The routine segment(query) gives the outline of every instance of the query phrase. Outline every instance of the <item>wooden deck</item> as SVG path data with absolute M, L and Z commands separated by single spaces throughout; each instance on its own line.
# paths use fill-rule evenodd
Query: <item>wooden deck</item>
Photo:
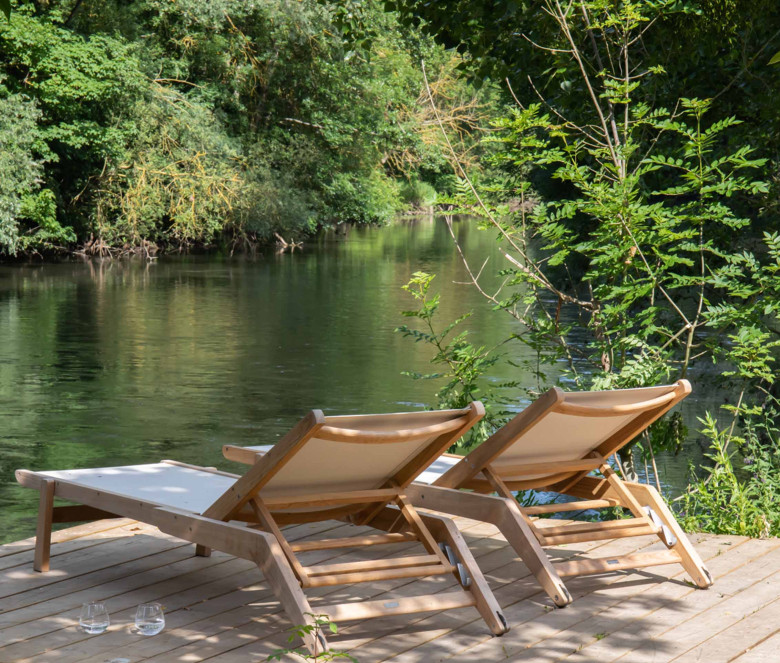
M 458 520 L 513 629 L 502 638 L 494 638 L 472 609 L 379 619 L 342 625 L 330 646 L 350 653 L 361 662 L 495 661 L 663 663 L 724 662 L 767 663 L 780 661 L 780 539 L 756 540 L 727 536 L 696 536 L 693 540 L 716 580 L 713 589 L 694 590 L 678 566 L 571 579 L 566 583 L 576 600 L 568 609 L 555 609 L 492 526 Z M 32 539 L 0 546 L 0 662 L 114 663 L 208 661 L 214 663 L 264 661 L 269 653 L 286 645 L 288 622 L 256 568 L 248 562 L 215 552 L 211 558 L 193 557 L 193 546 L 128 520 L 106 520 L 54 533 L 51 574 L 36 574 L 32 569 Z M 310 592 L 325 603 L 421 593 L 415 583 L 423 582 L 443 591 L 455 581 L 448 576 L 426 581 L 399 580 L 348 587 L 326 587 Z M 136 604 L 155 600 L 166 606 L 167 627 L 160 635 L 147 638 L 130 632 Z M 649 538 L 566 546 L 554 550 L 555 557 L 566 558 L 589 550 L 603 556 L 659 547 Z M 75 627 L 82 601 L 105 600 L 113 622 L 107 634 L 87 636 Z M 305 553 L 306 563 L 384 556 L 410 544 L 373 547 L 352 555 L 336 550 Z M 315 534 L 337 537 L 355 533 L 356 528 L 331 522 L 287 528 L 291 540 Z

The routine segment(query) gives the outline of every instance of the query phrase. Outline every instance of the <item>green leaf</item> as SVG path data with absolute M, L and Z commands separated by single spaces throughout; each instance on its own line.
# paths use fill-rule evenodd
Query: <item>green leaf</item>
M 0 0 L 0 9 L 6 17 L 6 18 L 10 23 L 11 7 L 10 0 Z
M 778 52 L 770 59 L 768 65 L 772 65 L 780 63 L 780 52 Z

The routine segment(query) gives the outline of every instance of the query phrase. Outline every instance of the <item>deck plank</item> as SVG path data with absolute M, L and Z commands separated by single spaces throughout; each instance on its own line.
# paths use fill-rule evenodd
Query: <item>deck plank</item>
M 664 631 L 641 647 L 618 659 L 625 663 L 655 663 L 671 660 L 694 645 L 716 636 L 722 631 L 751 612 L 759 610 L 777 598 L 777 589 L 780 585 L 780 570 L 755 582 L 753 577 L 747 577 L 737 571 L 726 577 L 733 582 L 741 578 L 740 588 L 731 586 L 723 592 L 723 600 L 684 621 L 680 624 Z M 780 563 L 780 555 L 773 555 L 774 564 Z
M 164 633 L 153 638 L 144 638 L 129 632 L 126 625 L 132 623 L 135 604 L 119 615 L 119 621 L 125 624 L 124 628 L 111 626 L 110 632 L 98 638 L 89 638 L 72 628 L 66 634 L 69 644 L 59 647 L 55 653 L 36 653 L 34 661 L 55 660 L 62 663 L 106 660 L 106 656 L 115 651 L 121 651 L 129 645 L 135 645 L 133 651 L 149 656 L 166 655 L 171 660 L 176 660 L 180 654 L 172 652 L 180 647 L 186 649 L 185 660 L 198 660 L 199 641 L 233 631 L 240 632 L 244 642 L 251 637 L 253 620 L 263 620 L 261 637 L 269 635 L 267 625 L 275 622 L 277 631 L 290 628 L 269 588 L 262 583 L 262 577 L 254 566 L 246 561 L 246 572 L 239 577 L 228 578 L 212 597 L 208 587 L 199 585 L 193 590 L 195 605 L 182 605 L 180 596 L 166 597 L 146 594 L 144 601 L 157 600 L 165 604 L 167 609 L 167 624 Z M 334 560 L 344 561 L 345 557 L 339 550 L 322 550 L 302 554 L 301 558 L 306 564 Z M 416 545 L 405 543 L 366 549 L 356 554 L 355 559 L 389 554 L 396 550 L 404 550 Z M 366 529 L 338 524 L 326 535 L 336 537 L 358 533 Z M 321 588 L 321 592 L 337 592 L 339 588 Z M 291 541 L 300 537 L 291 536 L 288 529 L 287 534 Z
M 330 637 L 331 647 L 348 651 L 362 663 L 497 660 L 581 663 L 694 663 L 698 661 L 752 663 L 778 660 L 780 607 L 775 587 L 780 585 L 780 540 L 749 540 L 737 537 L 697 536 L 695 545 L 715 576 L 716 586 L 706 591 L 691 588 L 681 567 L 669 566 L 568 579 L 567 584 L 576 601 L 565 610 L 556 610 L 494 527 L 466 519 L 456 519 L 514 630 L 502 638 L 493 638 L 473 608 L 340 624 L 338 637 Z M 32 540 L 0 546 L 0 663 L 104 663 L 120 657 L 135 663 L 143 661 L 232 663 L 262 661 L 273 651 L 284 646 L 291 626 L 260 573 L 251 563 L 217 552 L 208 558 L 193 557 L 193 546 L 131 521 L 117 520 L 92 523 L 56 532 L 52 549 L 52 574 L 38 574 L 31 571 Z M 308 591 L 312 605 L 447 591 L 456 584 L 450 575 L 423 580 L 403 579 L 352 586 L 323 587 Z M 356 550 L 311 551 L 301 556 L 305 564 L 338 563 L 375 559 L 403 552 L 417 552 L 416 543 L 399 543 Z M 656 548 L 658 539 L 645 537 L 552 548 L 552 555 L 564 560 L 578 554 L 611 555 Z M 148 639 L 129 631 L 137 603 L 158 600 L 166 606 L 166 630 Z M 80 603 L 97 598 L 107 601 L 113 624 L 103 636 L 86 636 L 76 628 Z M 290 539 L 352 535 L 363 530 L 341 523 L 322 523 L 285 528 Z
M 774 541 L 770 545 L 755 545 L 769 542 L 748 542 L 710 561 L 711 570 L 716 578 L 716 584 L 706 592 L 692 590 L 683 596 L 659 601 L 658 596 L 663 597 L 659 589 L 654 589 L 647 601 L 647 609 L 643 614 L 633 615 L 634 619 L 625 629 L 615 629 L 589 655 L 598 655 L 603 662 L 638 660 L 642 661 L 669 660 L 681 653 L 679 644 L 673 644 L 671 630 L 678 628 L 678 635 L 685 629 L 692 633 L 683 651 L 701 642 L 695 629 L 688 626 L 690 619 L 716 608 L 731 596 L 750 586 L 758 579 L 765 577 L 780 565 L 780 550 Z M 759 557 L 751 557 L 758 552 Z M 609 645 L 609 650 L 603 645 Z
M 611 583 L 594 587 L 592 592 L 575 603 L 577 610 L 565 615 L 554 613 L 542 617 L 533 623 L 533 631 L 538 639 L 527 638 L 526 649 L 513 655 L 513 660 L 524 661 L 598 661 L 605 652 L 595 653 L 587 647 L 605 642 L 631 620 L 631 608 L 647 611 L 659 601 L 674 601 L 673 596 L 678 598 L 693 593 L 701 594 L 702 590 L 694 589 L 683 581 L 684 571 L 679 567 L 671 565 L 623 572 L 620 579 Z M 720 551 L 713 541 L 705 539 L 696 547 L 704 560 L 712 560 Z
M 52 545 L 90 536 L 91 534 L 119 527 L 130 524 L 137 524 L 133 520 L 125 518 L 118 518 L 91 522 L 68 528 L 57 530 L 53 532 L 51 541 Z M 0 546 L 0 557 L 3 557 L 33 550 L 35 543 L 35 536 L 23 540 L 7 543 Z
M 780 630 L 780 597 L 750 615 L 738 620 L 731 626 L 720 631 L 715 638 L 711 637 L 680 656 L 673 659 L 674 663 L 699 663 L 704 660 L 713 663 L 725 663 L 734 659 L 759 645 Z
M 511 593 L 507 596 L 508 604 L 504 606 L 506 618 L 515 630 L 509 639 L 482 638 L 471 643 L 468 647 L 455 650 L 451 644 L 447 644 L 448 654 L 455 661 L 492 660 L 501 656 L 505 657 L 513 653 L 517 654 L 540 639 L 541 635 L 535 626 L 539 622 L 543 623 L 552 616 L 560 620 L 571 620 L 584 613 L 582 608 L 570 612 L 570 606 L 563 610 L 555 610 L 552 605 L 533 580 L 529 578 L 528 584 L 533 594 L 528 597 L 518 597 Z M 584 598 L 598 587 L 606 586 L 621 579 L 623 574 L 610 574 L 606 575 L 572 578 L 567 581 L 567 586 L 574 599 L 574 607 L 583 602 Z M 604 542 L 592 551 L 595 556 L 615 556 L 630 553 L 644 549 L 654 540 L 648 536 Z M 421 660 L 419 652 L 411 651 L 411 660 Z M 504 602 L 503 593 L 499 590 L 499 601 Z M 575 550 L 580 549 L 580 545 L 572 546 Z M 528 628 L 529 623 L 533 624 L 535 628 Z
M 225 633 L 218 643 L 213 636 L 209 641 L 209 647 L 201 651 L 197 642 L 169 652 L 166 660 L 197 661 L 215 658 L 221 659 L 225 657 L 237 660 L 265 660 L 268 654 L 275 650 L 287 645 L 286 636 L 291 627 L 277 607 L 272 615 L 262 623 L 251 622 L 241 624 L 239 635 Z M 312 607 L 316 611 L 317 605 L 325 603 L 343 602 L 353 600 L 369 600 L 383 595 L 389 591 L 397 592 L 402 588 L 410 585 L 416 588 L 415 593 L 425 593 L 426 589 L 420 587 L 421 583 L 413 579 L 398 579 L 366 584 L 361 584 L 350 587 L 322 587 L 307 591 Z M 362 559 L 378 559 L 414 549 L 418 544 L 405 543 L 354 550 L 339 556 L 339 561 L 356 561 Z M 442 584 L 443 579 L 439 577 L 423 581 L 426 586 Z M 463 523 L 459 525 L 469 532 L 472 528 L 481 527 L 482 523 Z M 340 649 L 337 643 L 330 643 L 334 649 Z M 269 648 L 269 638 L 276 643 Z M 87 663 L 99 663 L 91 661 Z
M 252 563 L 216 552 L 209 558 L 194 558 L 192 546 L 185 546 L 180 552 L 182 557 L 175 562 L 169 560 L 155 567 L 157 574 L 138 573 L 137 560 L 116 567 L 115 572 L 122 575 L 114 583 L 102 584 L 99 588 L 90 590 L 89 600 L 101 599 L 106 601 L 112 613 L 120 612 L 121 623 L 131 623 L 135 607 L 141 602 L 160 601 L 170 610 L 182 609 L 189 610 L 188 605 L 201 603 L 211 597 L 208 591 L 214 590 L 218 596 L 232 590 L 241 589 L 263 578 Z M 75 628 L 80 604 L 72 602 L 71 608 L 62 614 L 56 614 L 34 621 L 34 632 L 27 638 L 22 637 L 30 630 L 22 627 L 0 630 L 0 636 L 4 645 L 0 650 L 0 661 L 7 655 L 19 659 L 40 654 L 56 640 L 59 660 L 68 656 L 67 647 L 72 645 L 81 653 L 79 642 L 89 638 Z M 293 541 L 311 534 L 311 526 L 306 529 L 287 534 Z M 111 637 L 103 636 L 101 643 L 110 648 L 114 646 Z M 125 586 L 126 590 L 117 594 L 117 586 Z M 158 576 L 161 582 L 150 585 Z M 13 643 L 10 636 L 17 635 L 17 640 Z M 206 583 L 213 575 L 214 583 Z M 184 573 L 184 577 L 176 577 L 178 573 Z M 67 600 L 73 595 L 67 595 L 63 600 Z M 211 570 L 214 565 L 221 568 Z M 49 606 L 51 600 L 42 605 Z
M 780 650 L 780 629 L 775 634 L 761 643 L 728 663 L 776 663 L 778 659 L 778 653 Z

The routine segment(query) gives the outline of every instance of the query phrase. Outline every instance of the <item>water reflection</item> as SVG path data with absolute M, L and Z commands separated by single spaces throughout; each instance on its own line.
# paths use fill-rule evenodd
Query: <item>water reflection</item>
M 264 254 L 251 258 L 199 257 L 162 258 L 155 262 L 74 263 L 0 267 L 0 538 L 7 541 L 32 535 L 38 502 L 34 493 L 16 485 L 12 475 L 16 468 L 53 469 L 151 462 L 170 457 L 194 463 L 231 467 L 220 458 L 221 444 L 269 444 L 287 431 L 309 408 L 319 408 L 331 413 L 376 412 L 423 408 L 434 401 L 435 384 L 401 376 L 403 370 L 429 371 L 430 350 L 392 332 L 402 321 L 399 311 L 412 305 L 401 287 L 415 270 L 437 272 L 436 288 L 442 292 L 442 318 L 450 319 L 471 308 L 476 312 L 470 322 L 476 343 L 493 345 L 512 332 L 512 319 L 493 313 L 472 287 L 459 284 L 467 279 L 443 220 L 402 221 L 385 229 L 352 229 L 347 236 L 328 234 L 292 254 Z M 462 219 L 453 225 L 466 254 L 492 274 L 502 263 L 494 237 Z M 686 462 L 661 458 L 667 482 L 683 485 Z M 501 375 L 523 382 L 524 375 Z M 517 409 L 525 404 L 518 395 Z

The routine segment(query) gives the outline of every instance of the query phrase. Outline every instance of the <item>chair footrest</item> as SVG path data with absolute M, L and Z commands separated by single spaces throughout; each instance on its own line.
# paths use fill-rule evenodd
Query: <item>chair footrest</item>
M 302 584 L 307 587 L 315 587 L 357 583 L 416 577 L 422 577 L 454 573 L 456 569 L 450 565 L 436 564 L 409 566 L 375 570 L 367 569 L 365 571 L 343 572 L 328 575 L 308 576 Z
M 653 552 L 639 553 L 611 558 L 607 557 L 601 558 L 587 559 L 558 563 L 553 565 L 560 577 L 594 574 L 622 570 L 677 563 L 681 562 L 681 556 L 674 550 L 663 550 Z
M 543 528 L 537 528 L 537 532 L 541 533 L 540 542 L 542 546 L 547 546 L 603 540 L 634 537 L 657 534 L 659 529 L 652 525 L 639 522 L 641 524 L 632 524 L 628 527 L 616 528 L 601 528 L 597 529 L 593 528 L 583 531 L 555 534 L 544 534 Z
M 312 606 L 318 614 L 326 614 L 331 621 L 338 622 L 360 619 L 452 609 L 472 606 L 476 605 L 476 599 L 471 592 L 461 590 L 425 596 L 397 598 L 380 600 L 338 604 L 327 606 Z

